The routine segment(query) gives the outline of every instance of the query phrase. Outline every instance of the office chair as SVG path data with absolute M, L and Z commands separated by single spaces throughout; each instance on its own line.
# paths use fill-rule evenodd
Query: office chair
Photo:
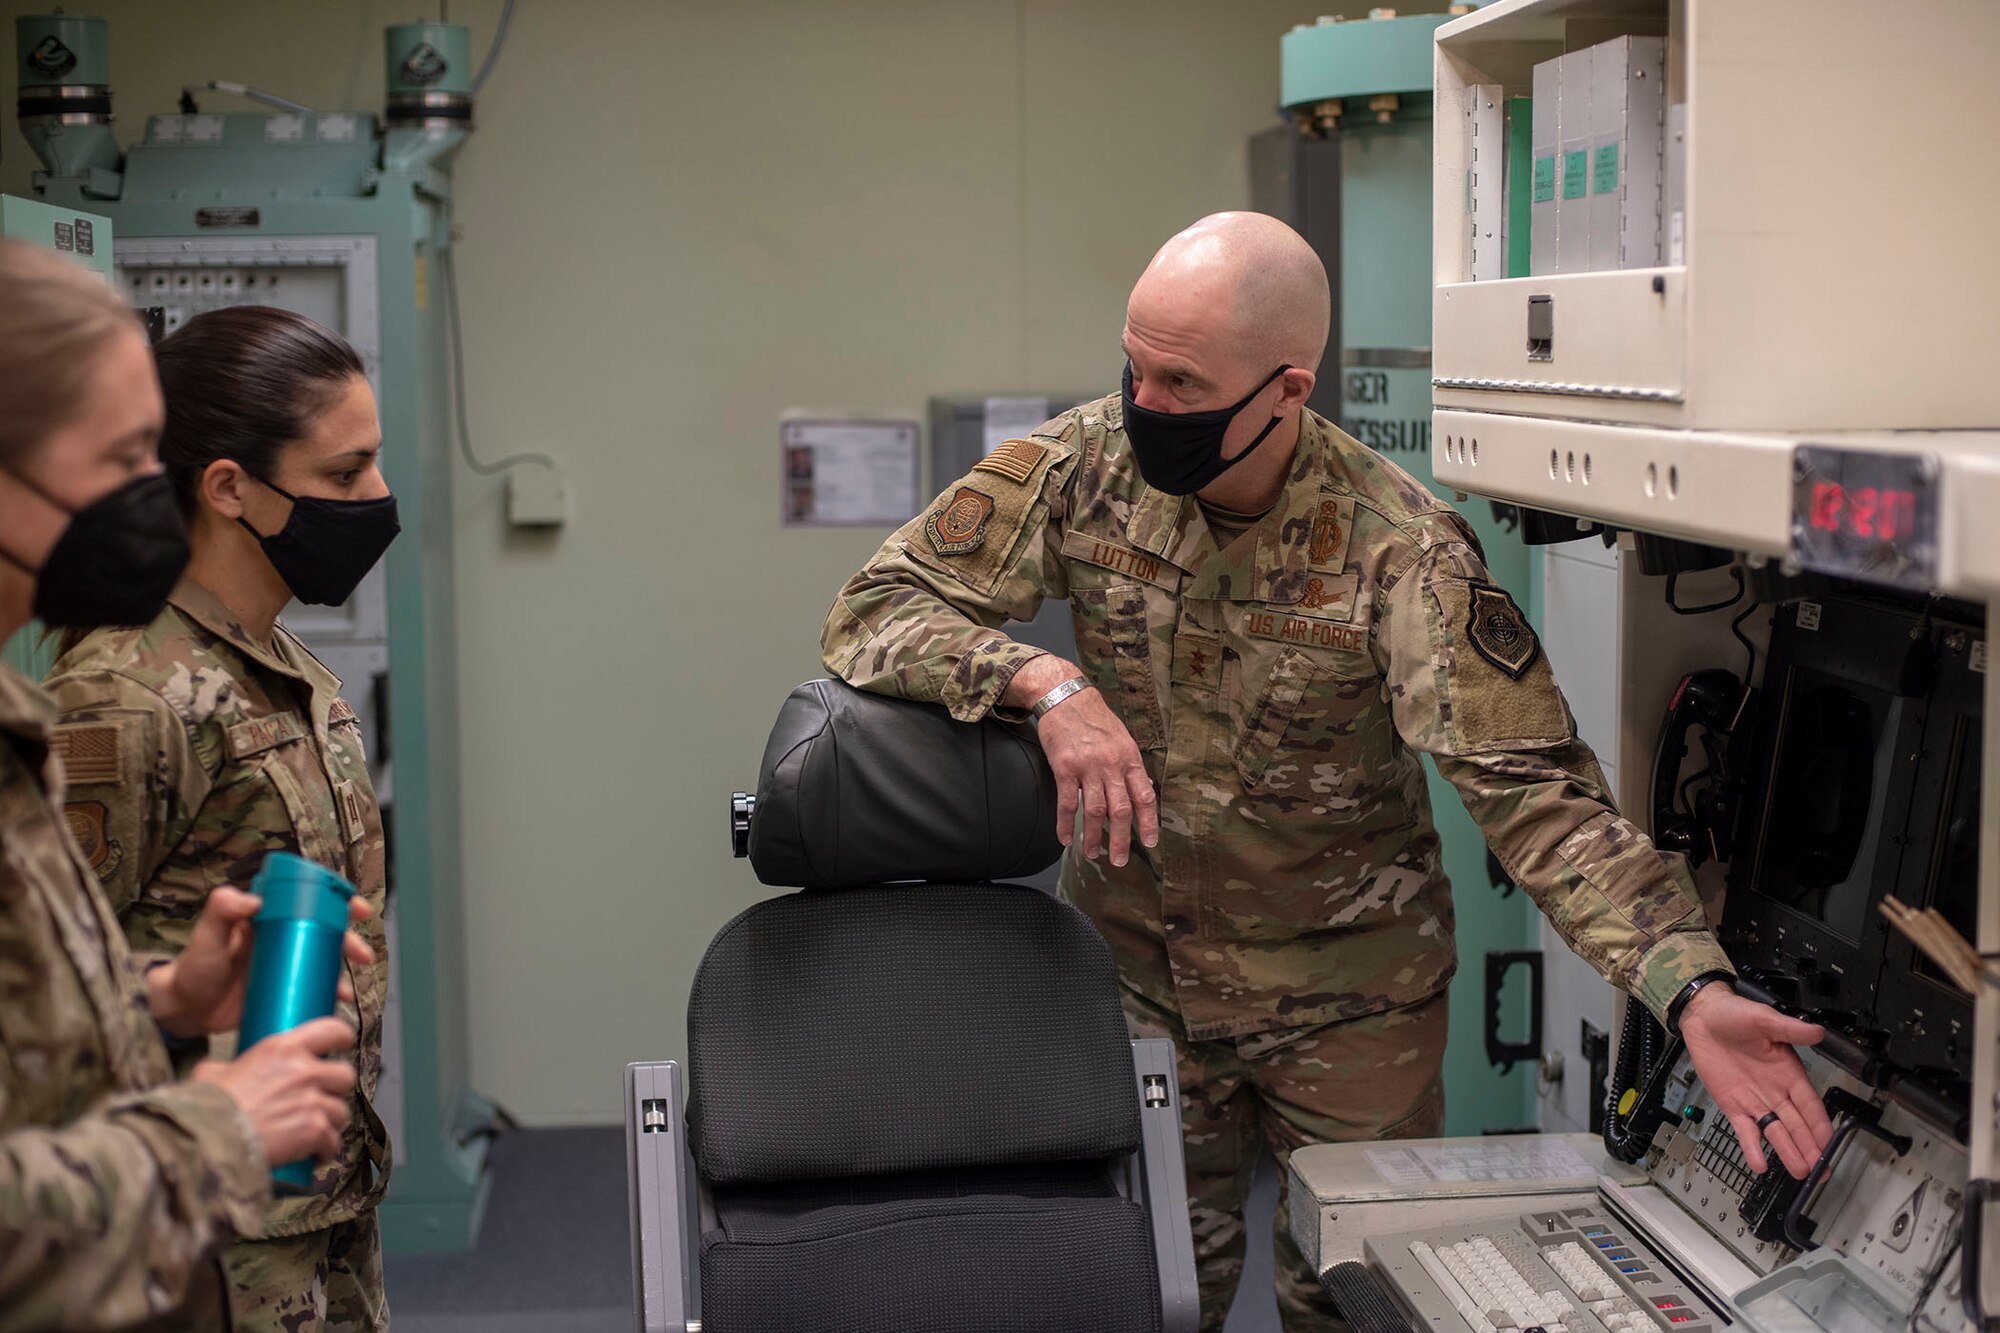
M 1194 1333 L 1198 1311 L 1172 1042 L 1129 1039 L 1110 951 L 1081 912 L 1031 887 L 995 881 L 1038 872 L 1057 858 L 1055 785 L 1030 731 L 997 721 L 959 724 L 940 708 L 866 694 L 824 679 L 799 686 L 784 704 L 765 751 L 756 795 L 735 796 L 732 834 L 762 883 L 800 890 L 750 907 L 717 934 L 697 972 L 688 1008 L 689 1097 L 675 1061 L 628 1065 L 625 1092 L 638 1329 L 657 1333 Z

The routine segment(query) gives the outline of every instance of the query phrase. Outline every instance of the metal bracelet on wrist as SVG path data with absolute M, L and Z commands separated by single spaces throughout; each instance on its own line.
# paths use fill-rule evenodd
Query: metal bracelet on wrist
M 1031 706 L 1030 711 L 1032 717 L 1039 719 L 1056 706 L 1072 696 L 1090 687 L 1087 677 L 1080 675 L 1062 681 L 1046 693 Z
M 1678 1038 L 1681 1019 L 1688 1005 L 1699 991 L 1712 983 L 1734 981 L 1734 974 L 1719 970 L 1702 974 L 1691 981 L 1670 1002 L 1666 1013 L 1668 1034 Z

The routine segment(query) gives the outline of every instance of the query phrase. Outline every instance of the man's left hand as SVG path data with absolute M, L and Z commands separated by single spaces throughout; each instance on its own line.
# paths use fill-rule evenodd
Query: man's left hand
M 1822 1027 L 1783 1015 L 1770 1006 L 1737 995 L 1724 983 L 1705 986 L 1689 999 L 1680 1017 L 1680 1032 L 1699 1078 L 1732 1124 L 1751 1172 L 1761 1175 L 1769 1163 L 1763 1146 L 1768 1142 L 1793 1178 L 1806 1177 L 1833 1134 L 1821 1096 L 1814 1090 L 1794 1047 L 1815 1045 L 1826 1035 Z M 1757 1122 L 1774 1110 L 1779 1117 L 1760 1130 Z
M 253 942 L 252 919 L 263 903 L 260 897 L 228 886 L 212 890 L 193 926 L 187 946 L 175 959 L 147 971 L 146 980 L 150 1013 L 163 1030 L 177 1037 L 190 1038 L 233 1030 L 240 1022 Z M 374 961 L 374 951 L 351 929 L 345 935 L 343 955 L 353 966 L 366 966 Z M 350 901 L 349 924 L 359 924 L 373 913 L 366 901 L 358 897 Z M 338 983 L 338 999 L 353 1001 L 352 987 L 344 977 Z

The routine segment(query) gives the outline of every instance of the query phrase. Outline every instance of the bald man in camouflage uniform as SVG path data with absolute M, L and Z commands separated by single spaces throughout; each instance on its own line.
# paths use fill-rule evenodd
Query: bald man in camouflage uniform
M 1816 1101 L 1788 1042 L 1818 1033 L 1728 992 L 1729 963 L 1706 926 L 1687 870 L 1619 815 L 1525 616 L 1489 575 L 1472 529 L 1414 479 L 1304 407 L 1327 334 L 1327 279 L 1308 246 L 1274 218 L 1225 213 L 1170 240 L 1134 289 L 1126 326 L 1128 390 L 1069 412 L 991 454 L 890 540 L 840 592 L 823 631 L 826 666 L 860 688 L 942 704 L 964 721 L 1051 700 L 1038 726 L 1061 792 L 1064 842 L 1081 806 L 1082 838 L 1063 863 L 1062 892 L 1095 920 L 1117 956 L 1133 1030 L 1178 1042 L 1204 1330 L 1222 1327 L 1246 1250 L 1242 1217 L 1260 1136 L 1282 1163 L 1302 1144 L 1439 1134 L 1447 984 L 1456 968 L 1452 908 L 1419 754 L 1431 754 L 1509 870 L 1579 954 L 1659 1016 L 1684 1020 L 1691 1050 L 1742 1130 L 1766 1109 L 1786 1108 L 1770 1140 L 1801 1175 L 1824 1131 L 1792 1097 Z M 1281 1206 L 1275 1231 L 1279 1304 L 1290 1333 L 1343 1327 L 1290 1236 Z M 1032 619 L 1044 597 L 1070 599 L 1080 665 L 1009 639 L 1000 626 Z

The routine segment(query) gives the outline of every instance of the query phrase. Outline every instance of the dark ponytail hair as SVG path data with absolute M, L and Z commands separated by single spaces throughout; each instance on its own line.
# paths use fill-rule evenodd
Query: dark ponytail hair
M 211 463 L 225 459 L 237 462 L 254 477 L 268 482 L 274 476 L 280 449 L 311 434 L 313 418 L 330 403 L 350 378 L 366 375 L 359 357 L 341 337 L 304 316 L 270 306 L 239 306 L 200 313 L 156 346 L 155 354 L 166 411 L 158 452 L 186 516 L 197 513 L 202 475 Z

